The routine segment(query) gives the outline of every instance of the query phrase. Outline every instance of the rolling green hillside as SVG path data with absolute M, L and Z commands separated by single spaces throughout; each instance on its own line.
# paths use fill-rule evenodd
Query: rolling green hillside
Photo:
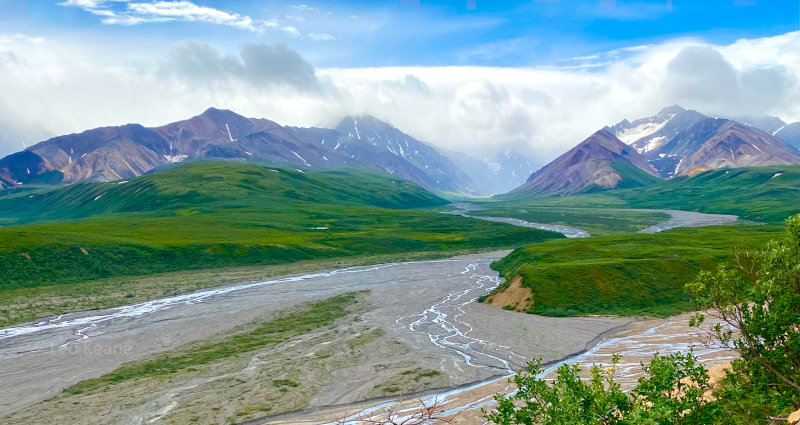
M 622 178 L 617 188 L 624 189 L 622 188 L 645 187 L 663 181 L 658 177 L 654 176 L 635 166 L 621 161 L 612 161 L 611 166 Z
M 0 198 L 0 216 L 13 225 L 0 226 L 0 291 L 15 291 L 13 297 L 5 293 L 1 304 L 17 304 L 35 288 L 37 294 L 43 293 L 41 288 L 61 284 L 83 284 L 88 281 L 117 276 L 134 276 L 176 271 L 250 265 L 286 264 L 304 260 L 364 257 L 400 253 L 469 250 L 492 247 L 510 247 L 552 238 L 562 238 L 560 234 L 453 216 L 423 209 L 447 202 L 412 183 L 361 170 L 335 170 L 300 172 L 239 163 L 209 162 L 189 164 L 126 182 L 100 183 L 81 183 L 53 190 L 21 193 Z M 89 306 L 60 298 L 68 310 Z M 73 292 L 91 300 L 79 287 Z M 0 304 L 0 322 L 5 311 Z M 129 298 L 139 300 L 136 291 Z M 115 300 L 113 304 L 132 300 Z
M 654 185 L 639 189 L 613 191 L 607 195 L 624 200 L 628 206 L 639 208 L 666 208 L 715 213 L 724 213 L 737 215 L 744 219 L 762 222 L 779 223 L 800 210 L 800 164 L 790 166 L 750 167 L 731 169 L 710 170 L 692 177 L 682 176 Z
M 102 182 L 82 182 L 63 188 L 37 193 L 21 193 L 0 198 L 0 215 L 9 223 L 14 222 L 21 223 L 45 220 L 78 218 L 111 213 L 149 212 L 161 215 L 190 214 L 221 211 L 225 209 L 258 207 L 271 208 L 284 208 L 286 201 L 296 205 L 325 204 L 355 206 L 370 206 L 395 209 L 428 207 L 446 204 L 444 200 L 413 183 L 386 175 L 357 169 L 326 170 L 303 172 L 292 170 L 229 162 L 196 162 L 132 180 L 108 183 Z
M 531 313 L 553 316 L 600 314 L 631 315 L 670 315 L 692 308 L 683 286 L 693 279 L 700 270 L 714 267 L 720 260 L 730 256 L 735 248 L 753 249 L 764 246 L 767 241 L 780 235 L 780 226 L 717 226 L 704 228 L 681 229 L 655 234 L 620 235 L 564 240 L 525 245 L 492 265 L 508 282 L 516 276 L 522 276 L 522 285 L 533 290 L 533 302 L 521 308 Z M 505 291 L 505 285 L 495 291 Z
M 800 210 L 800 165 L 751 167 L 711 170 L 692 177 L 683 176 L 638 188 L 610 190 L 602 193 L 576 195 L 559 198 L 540 197 L 536 198 L 518 196 L 503 201 L 498 204 L 518 205 L 522 203 L 555 209 L 570 208 L 643 208 L 676 209 L 709 213 L 733 214 L 747 220 L 770 223 L 779 223 Z

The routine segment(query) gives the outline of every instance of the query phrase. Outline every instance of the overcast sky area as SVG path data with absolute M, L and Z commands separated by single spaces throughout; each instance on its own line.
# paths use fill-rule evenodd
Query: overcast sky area
M 371 114 L 420 139 L 445 148 L 480 156 L 509 149 L 517 150 L 543 165 L 603 126 L 655 114 L 661 107 L 677 104 L 714 116 L 775 115 L 788 122 L 800 121 L 800 9 L 798 0 L 663 0 L 655 1 L 591 0 L 528 0 L 519 2 L 398 0 L 381 2 L 264 0 L 228 2 L 204 0 L 67 0 L 52 2 L 29 0 L 0 0 L 0 157 L 46 137 L 135 121 L 152 127 L 187 118 L 212 106 L 229 109 L 246 116 L 268 118 L 285 125 L 328 126 L 348 114 Z

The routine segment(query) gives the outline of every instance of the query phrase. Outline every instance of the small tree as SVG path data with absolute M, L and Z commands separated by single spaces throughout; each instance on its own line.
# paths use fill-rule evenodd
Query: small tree
M 733 371 L 724 381 L 719 395 L 726 410 L 743 423 L 762 422 L 781 420 L 789 412 L 800 408 L 800 214 L 787 219 L 787 233 L 782 239 L 770 242 L 766 249 L 755 252 L 739 251 L 730 263 L 721 266 L 714 272 L 703 272 L 687 289 L 699 310 L 711 310 L 711 316 L 719 321 L 712 328 L 715 339 L 737 352 L 740 357 L 732 363 Z M 706 316 L 699 314 L 693 318 L 692 325 L 700 325 Z

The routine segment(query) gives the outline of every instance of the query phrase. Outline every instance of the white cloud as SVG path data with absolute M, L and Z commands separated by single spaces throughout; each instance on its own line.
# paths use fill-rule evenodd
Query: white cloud
M 42 37 L 33 37 L 18 33 L 6 34 L 0 33 L 0 47 L 5 45 L 20 44 L 41 44 L 45 42 L 45 39 Z
M 525 152 L 543 164 L 603 126 L 656 113 L 661 107 L 676 103 L 712 115 L 776 115 L 787 120 L 800 116 L 800 50 L 800 31 L 778 36 L 737 41 L 729 45 L 715 46 L 696 39 L 681 39 L 650 46 L 639 46 L 575 59 L 582 67 L 497 68 L 489 67 L 393 67 L 346 69 L 316 69 L 288 46 L 255 44 L 231 54 L 195 41 L 177 45 L 170 54 L 131 64 L 121 52 L 99 46 L 63 44 L 56 40 L 27 44 L 25 36 L 0 44 L 0 115 L 40 125 L 57 134 L 131 122 L 159 125 L 191 116 L 210 106 L 228 108 L 248 116 L 265 117 L 283 124 L 308 126 L 334 122 L 346 114 L 369 113 L 390 122 L 414 136 L 446 148 L 480 154 L 512 148 Z M 15 143 L 0 153 L 19 148 Z
M 296 27 L 287 25 L 280 28 L 283 30 L 293 36 L 300 36 L 301 34 L 299 30 Z
M 320 33 L 318 34 L 314 33 L 310 33 L 306 36 L 310 39 L 314 40 L 323 41 L 334 40 L 335 38 L 333 35 L 325 33 Z
M 77 7 L 102 18 L 101 23 L 109 25 L 136 25 L 146 23 L 158 23 L 179 21 L 208 23 L 234 27 L 240 29 L 259 33 L 268 28 L 279 28 L 293 35 L 299 35 L 299 31 L 291 26 L 283 26 L 274 21 L 264 20 L 255 20 L 248 16 L 196 4 L 186 0 L 169 1 L 165 0 L 148 2 L 125 0 L 66 0 L 59 5 Z
M 295 26 L 286 24 L 274 19 L 254 19 L 249 16 L 199 5 L 187 0 L 161 0 L 148 2 L 131 0 L 67 0 L 58 4 L 62 6 L 77 7 L 101 18 L 100 23 L 108 25 L 122 25 L 129 26 L 150 23 L 185 22 L 194 22 L 228 26 L 257 33 L 262 33 L 268 29 L 278 29 L 294 37 L 304 37 L 303 33 Z M 309 33 L 304 36 L 312 40 L 325 41 L 336 39 L 331 34 Z M 318 9 L 304 5 L 295 5 L 291 7 L 300 11 L 319 11 Z M 305 17 L 287 14 L 285 19 L 296 22 L 305 22 Z
M 321 10 L 320 9 L 304 4 L 299 4 L 290 6 L 294 9 L 302 11 L 309 11 L 318 12 Z

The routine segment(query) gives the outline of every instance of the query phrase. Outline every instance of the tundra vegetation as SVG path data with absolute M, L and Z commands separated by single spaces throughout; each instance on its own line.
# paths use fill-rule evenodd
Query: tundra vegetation
M 713 268 L 715 264 L 731 256 L 730 247 L 759 247 L 780 233 L 780 227 L 772 225 L 750 226 L 735 225 L 685 229 L 677 229 L 655 234 L 634 234 L 601 236 L 582 239 L 571 239 L 524 245 L 492 265 L 508 282 L 521 275 L 522 286 L 532 291 L 532 299 L 518 309 L 535 314 L 553 316 L 568 316 L 602 314 L 664 316 L 692 310 L 693 306 L 684 285 L 695 277 L 699 271 Z M 507 283 L 497 288 L 487 299 L 507 288 Z
M 303 171 L 250 164 L 220 162 L 195 162 L 124 182 L 82 182 L 65 187 L 11 193 L 0 197 L 0 263 L 0 325 L 7 325 L 63 312 L 120 305 L 164 295 L 139 285 L 140 277 L 154 274 L 253 266 L 263 267 L 303 262 L 339 260 L 348 263 L 364 262 L 365 257 L 374 257 L 372 263 L 435 256 L 513 246 L 553 238 L 563 238 L 562 234 L 442 214 L 432 209 L 448 202 L 409 181 L 361 169 Z M 19 305 L 30 306 L 21 312 Z

